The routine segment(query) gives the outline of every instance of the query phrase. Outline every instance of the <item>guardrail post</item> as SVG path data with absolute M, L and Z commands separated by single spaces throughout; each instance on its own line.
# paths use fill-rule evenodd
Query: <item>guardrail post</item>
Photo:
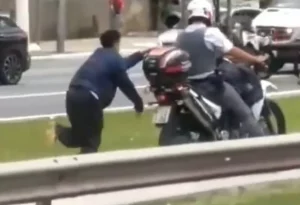
M 42 200 L 44 201 L 40 201 L 35 204 L 37 205 L 51 205 L 51 203 L 52 205 L 51 200 Z

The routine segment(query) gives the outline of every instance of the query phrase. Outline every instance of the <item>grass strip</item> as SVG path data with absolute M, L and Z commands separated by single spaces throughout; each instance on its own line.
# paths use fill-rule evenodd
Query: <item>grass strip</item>
M 0 142 L 0 162 L 12 161 L 64 155 L 78 153 L 78 150 L 71 149 L 67 149 L 57 143 L 57 144 L 50 146 L 47 142 L 46 137 L 46 131 L 49 127 L 49 120 L 36 120 L 38 121 L 33 121 L 10 123 L 1 123 L 0 126 L 1 133 Z M 130 149 L 157 146 L 159 130 L 154 127 L 151 121 L 152 119 L 152 111 L 147 111 L 140 118 L 136 118 L 135 114 L 131 112 L 117 113 L 106 113 L 105 115 L 104 130 L 102 138 L 102 142 L 101 151 L 108 151 L 122 149 Z M 290 98 L 279 100 L 278 101 L 286 116 L 288 133 L 300 131 L 300 110 L 298 107 L 300 104 L 300 97 L 295 98 Z

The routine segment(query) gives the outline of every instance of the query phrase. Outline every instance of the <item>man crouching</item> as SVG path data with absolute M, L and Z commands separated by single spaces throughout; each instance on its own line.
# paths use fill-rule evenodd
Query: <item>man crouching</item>
M 66 127 L 59 124 L 55 124 L 55 138 L 61 142 L 65 146 L 69 148 L 80 148 L 80 153 L 92 153 L 97 151 L 101 143 L 101 134 L 103 127 L 103 110 L 110 105 L 115 95 L 118 87 L 133 103 L 136 113 L 143 113 L 143 101 L 137 92 L 126 71 L 143 59 L 145 52 L 137 52 L 124 59 L 119 53 L 119 48 L 121 36 L 119 32 L 115 30 L 108 30 L 101 35 L 100 40 L 102 47 L 95 50 L 94 52 L 77 71 L 71 81 L 66 96 L 66 111 L 71 127 Z

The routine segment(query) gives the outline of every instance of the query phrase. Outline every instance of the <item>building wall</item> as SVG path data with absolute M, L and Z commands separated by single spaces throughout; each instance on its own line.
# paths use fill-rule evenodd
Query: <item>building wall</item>
M 15 8 L 15 2 L 12 0 L 0 0 L 0 11 L 3 12 L 1 11 L 8 12 L 13 12 Z
M 109 23 L 110 21 L 108 1 L 104 0 L 67 0 L 67 32 L 68 38 L 81 38 L 92 37 L 109 28 Z M 42 36 L 42 40 L 54 39 L 56 37 L 57 3 L 52 0 L 30 0 L 30 26 L 33 40 L 37 39 L 40 30 L 40 36 Z M 123 32 L 134 31 L 144 31 L 148 30 L 150 25 L 149 21 L 150 17 L 149 12 L 149 1 L 145 0 L 126 0 L 126 7 L 122 18 L 124 22 L 122 30 Z M 37 28 L 39 24 L 41 28 Z
M 67 34 L 68 38 L 81 38 L 92 37 L 105 30 L 109 28 L 109 9 L 108 0 L 67 0 Z M 34 42 L 40 35 L 40 40 L 48 40 L 55 39 L 56 35 L 57 9 L 57 0 L 29 0 L 30 8 L 30 24 L 31 38 Z M 150 27 L 150 0 L 126 0 L 126 6 L 123 16 L 122 14 L 123 26 L 121 30 L 124 32 L 133 31 L 147 31 Z M 0 11 L 15 11 L 15 2 L 12 0 L 0 0 Z

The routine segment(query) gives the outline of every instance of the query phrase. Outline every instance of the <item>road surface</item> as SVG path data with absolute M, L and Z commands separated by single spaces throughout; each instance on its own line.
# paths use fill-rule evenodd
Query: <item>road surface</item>
M 18 117 L 23 116 L 61 113 L 65 112 L 64 101 L 65 96 L 64 93 L 72 76 L 76 70 L 84 61 L 87 58 L 78 56 L 73 58 L 51 59 L 47 59 L 33 60 L 31 69 L 25 73 L 23 78 L 19 85 L 13 86 L 4 86 L 0 87 L 0 118 Z M 299 89 L 295 76 L 280 75 L 272 77 L 271 81 L 277 85 L 281 91 L 294 90 Z M 141 62 L 129 71 L 130 78 L 131 78 L 135 85 L 139 87 L 147 84 L 146 80 L 143 75 L 141 67 Z M 118 92 L 113 102 L 112 107 L 126 106 L 130 106 L 131 104 L 122 93 Z M 290 66 L 286 66 L 285 70 L 291 68 Z

